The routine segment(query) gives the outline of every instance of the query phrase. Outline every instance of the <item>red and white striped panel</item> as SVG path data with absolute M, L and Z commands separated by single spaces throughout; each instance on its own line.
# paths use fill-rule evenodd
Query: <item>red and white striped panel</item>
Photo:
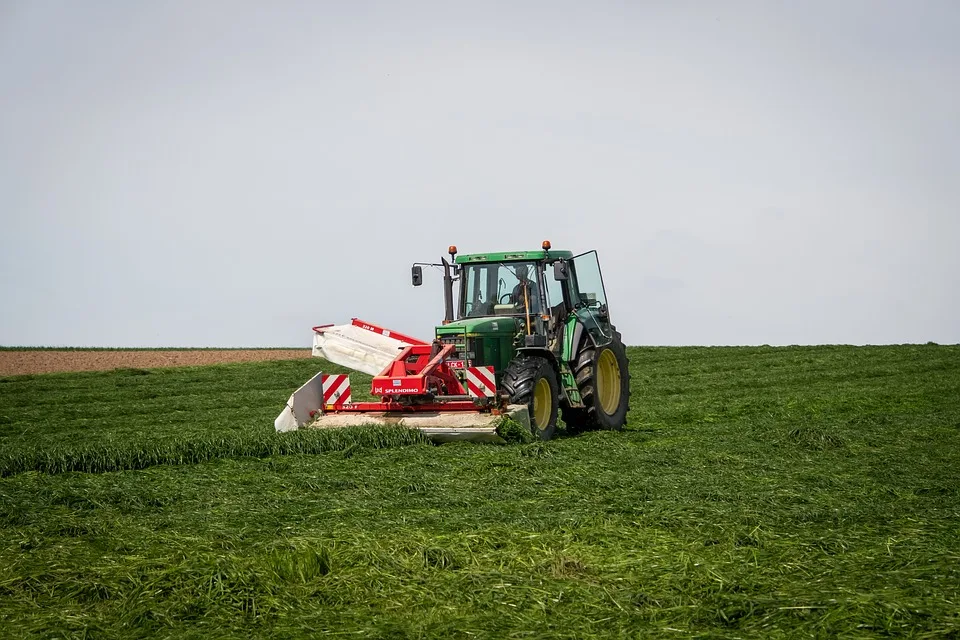
M 349 376 L 345 374 L 325 374 L 322 379 L 323 395 L 323 405 L 330 406 L 338 407 L 351 402 L 351 390 Z
M 496 397 L 496 387 L 494 367 L 490 366 L 483 366 L 481 367 L 468 367 L 466 370 L 466 379 L 468 392 L 471 397 Z

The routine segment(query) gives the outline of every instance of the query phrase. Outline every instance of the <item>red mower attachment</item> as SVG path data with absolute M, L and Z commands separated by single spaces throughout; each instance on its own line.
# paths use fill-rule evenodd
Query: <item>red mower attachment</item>
M 363 338 L 377 333 L 378 339 L 388 339 L 402 345 L 389 362 L 371 381 L 371 394 L 380 401 L 353 402 L 349 377 L 343 374 L 318 374 L 291 395 L 284 410 L 275 421 L 276 431 L 291 431 L 301 427 L 334 428 L 375 424 L 416 428 L 437 441 L 463 440 L 498 441 L 497 425 L 504 414 L 529 427 L 529 415 L 526 405 L 508 405 L 497 393 L 494 367 L 464 367 L 462 361 L 448 360 L 456 347 L 438 342 L 427 343 L 354 318 L 349 327 L 354 333 L 335 326 L 314 326 L 314 333 L 324 340 L 335 330 L 340 342 L 327 341 L 323 346 L 333 353 L 343 354 L 356 344 L 372 345 Z M 372 361 L 371 350 L 363 352 L 365 367 Z M 346 362 L 360 361 L 360 356 L 352 356 L 355 360 L 344 357 Z M 373 345 L 381 348 L 381 354 L 390 345 Z

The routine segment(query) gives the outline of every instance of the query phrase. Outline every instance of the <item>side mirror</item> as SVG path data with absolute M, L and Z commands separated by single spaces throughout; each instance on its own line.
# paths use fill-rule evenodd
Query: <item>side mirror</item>
M 569 279 L 569 275 L 568 266 L 565 261 L 558 261 L 553 263 L 554 277 L 555 281 L 565 281 Z
M 417 265 L 412 267 L 411 278 L 413 286 L 420 286 L 423 280 L 422 271 L 422 267 Z

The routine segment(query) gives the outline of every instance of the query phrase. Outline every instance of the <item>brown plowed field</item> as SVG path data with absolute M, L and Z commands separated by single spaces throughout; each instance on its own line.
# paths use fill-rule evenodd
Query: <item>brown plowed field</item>
M 241 362 L 294 359 L 311 357 L 311 349 L 257 349 L 253 350 L 109 350 L 48 350 L 0 351 L 0 376 L 58 372 L 65 371 L 90 371 L 123 368 L 145 368 L 189 366 Z

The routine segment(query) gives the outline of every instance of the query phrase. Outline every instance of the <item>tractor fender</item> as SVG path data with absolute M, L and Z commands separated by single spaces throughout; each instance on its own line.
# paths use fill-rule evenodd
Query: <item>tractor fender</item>
M 570 342 L 565 345 L 566 349 L 562 356 L 571 364 L 575 363 L 580 353 L 584 348 L 591 347 L 599 348 L 608 344 L 613 340 L 613 333 L 608 338 L 595 318 L 578 314 L 573 315 L 575 321 Z
M 560 376 L 560 364 L 556 355 L 550 349 L 543 347 L 518 347 L 516 350 L 517 354 L 539 357 L 546 359 L 551 365 L 558 376 Z M 563 394 L 562 389 L 560 394 Z
M 587 341 L 594 347 L 598 346 L 594 337 L 590 332 L 585 330 L 584 322 L 579 318 L 575 316 L 576 320 L 568 346 L 567 353 L 564 354 L 570 364 L 575 363 L 581 350 L 585 346 L 582 341 Z
M 518 347 L 516 351 L 525 355 L 541 357 L 547 359 L 553 365 L 555 369 L 558 367 L 556 355 L 548 349 L 543 347 Z

